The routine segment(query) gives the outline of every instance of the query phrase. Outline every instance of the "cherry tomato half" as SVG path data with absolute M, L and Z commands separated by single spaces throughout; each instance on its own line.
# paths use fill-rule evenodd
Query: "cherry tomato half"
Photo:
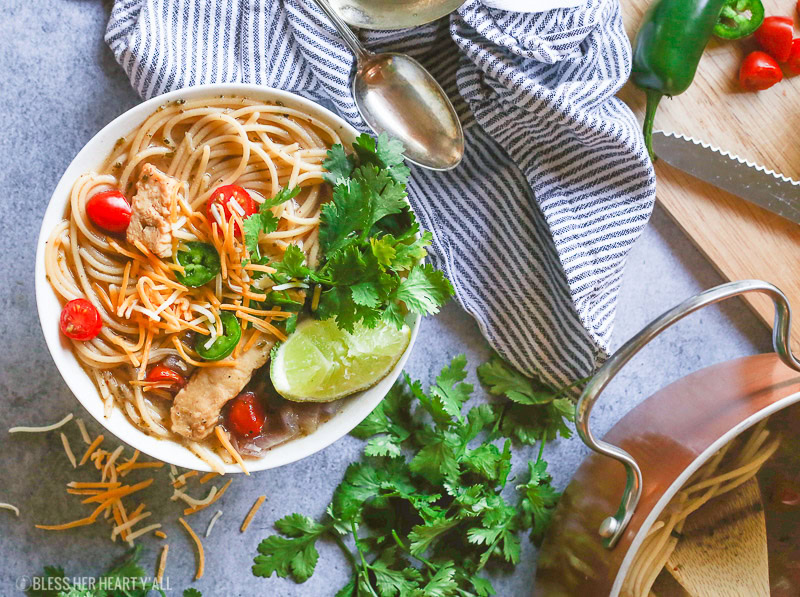
M 149 372 L 146 379 L 147 381 L 154 382 L 170 383 L 175 389 L 181 389 L 186 383 L 186 379 L 179 373 L 163 365 L 155 365 Z
M 757 91 L 767 89 L 780 81 L 783 77 L 783 73 L 774 58 L 764 52 L 759 51 L 755 51 L 746 56 L 741 66 L 739 74 L 739 80 L 742 87 L 747 90 Z
M 110 190 L 95 194 L 88 201 L 86 205 L 86 210 L 89 217 L 94 224 L 103 229 L 112 232 L 122 232 L 126 230 L 130 222 L 132 214 L 132 210 L 130 205 L 122 192 L 115 190 Z
M 795 75 L 800 74 L 800 39 L 794 39 L 792 44 L 789 57 L 786 64 L 786 69 L 790 74 Z
M 76 340 L 83 341 L 90 340 L 98 335 L 102 327 L 102 320 L 99 311 L 92 303 L 85 299 L 81 298 L 69 301 L 64 307 L 61 313 L 60 320 L 60 329 L 63 334 L 69 338 Z
M 252 437 L 260 433 L 266 421 L 266 412 L 254 392 L 243 392 L 232 401 L 228 414 L 228 421 L 232 429 L 237 435 L 247 438 Z
M 775 16 L 765 18 L 762 24 L 756 31 L 754 35 L 756 40 L 764 50 L 779 62 L 785 62 L 789 58 L 793 37 L 793 23 L 792 18 Z
M 242 220 L 258 211 L 258 205 L 244 188 L 237 185 L 226 185 L 217 188 L 212 193 L 207 205 L 207 216 L 210 225 L 214 225 L 217 221 L 211 206 L 216 206 L 216 208 L 222 216 L 223 221 L 227 222 L 232 215 L 229 203 L 231 201 L 237 202 L 244 214 L 244 215 L 237 211 Z M 243 233 L 238 224 L 234 224 L 234 233 L 239 236 Z

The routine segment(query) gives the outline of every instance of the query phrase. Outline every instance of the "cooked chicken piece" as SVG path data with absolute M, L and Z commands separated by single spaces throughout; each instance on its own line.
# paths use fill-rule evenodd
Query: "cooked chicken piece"
M 212 432 L 217 422 L 219 414 L 226 403 L 237 396 L 248 382 L 255 371 L 266 363 L 275 341 L 264 339 L 258 341 L 253 347 L 239 356 L 236 367 L 215 367 L 201 368 L 196 371 L 187 384 L 175 397 L 171 410 L 172 430 L 179 435 L 196 441 L 204 438 Z
M 127 240 L 132 243 L 138 240 L 158 257 L 167 258 L 171 256 L 173 235 L 171 230 L 170 215 L 172 207 L 182 189 L 181 181 L 165 174 L 151 164 L 145 164 L 142 169 L 140 177 L 137 183 L 137 191 L 132 200 L 132 217 L 127 230 Z

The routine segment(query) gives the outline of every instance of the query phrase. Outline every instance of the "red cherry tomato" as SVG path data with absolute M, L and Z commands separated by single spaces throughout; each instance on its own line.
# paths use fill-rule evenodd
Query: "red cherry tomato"
M 795 39 L 792 43 L 789 57 L 785 66 L 787 71 L 791 74 L 796 75 L 800 74 L 800 39 Z
M 258 205 L 244 188 L 237 185 L 226 185 L 217 188 L 212 193 L 207 205 L 207 216 L 210 225 L 215 225 L 217 221 L 211 206 L 216 206 L 216 210 L 221 214 L 223 222 L 228 222 L 232 214 L 228 203 L 232 200 L 238 204 L 244 213 L 243 216 L 237 209 L 237 214 L 243 219 L 257 212 L 258 210 Z M 234 224 L 234 233 L 239 236 L 243 233 L 238 224 Z
M 182 388 L 186 383 L 186 379 L 179 373 L 163 365 L 155 365 L 149 372 L 146 379 L 147 381 L 154 382 L 170 383 L 176 389 Z
M 92 196 L 88 201 L 86 205 L 86 210 L 89 217 L 94 224 L 103 229 L 112 232 L 122 232 L 126 230 L 130 222 L 132 213 L 131 207 L 124 195 L 119 190 L 111 190 L 98 193 Z
M 257 435 L 261 432 L 266 420 L 266 412 L 254 392 L 245 392 L 237 396 L 232 402 L 228 414 L 228 421 L 233 431 L 238 435 L 247 438 Z
M 783 73 L 774 58 L 764 52 L 759 51 L 755 51 L 746 56 L 741 66 L 739 74 L 739 80 L 742 87 L 747 90 L 756 91 L 768 89 L 782 79 Z
M 72 339 L 82 341 L 90 340 L 98 335 L 102 327 L 102 320 L 99 312 L 95 306 L 86 299 L 80 298 L 69 301 L 64 307 L 61 313 L 60 320 L 60 330 L 66 336 Z
M 780 62 L 785 62 L 789 58 L 793 37 L 793 22 L 791 18 L 774 16 L 765 18 L 762 24 L 755 32 L 755 38 L 761 47 L 774 58 Z

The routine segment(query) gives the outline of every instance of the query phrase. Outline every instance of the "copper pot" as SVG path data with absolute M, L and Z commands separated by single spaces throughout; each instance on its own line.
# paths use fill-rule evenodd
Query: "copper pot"
M 577 406 L 576 426 L 582 441 L 596 453 L 585 459 L 563 494 L 540 554 L 533 595 L 548 597 L 617 597 L 635 554 L 652 524 L 688 478 L 724 445 L 761 420 L 800 401 L 800 364 L 789 351 L 790 309 L 785 295 L 773 285 L 753 279 L 718 286 L 686 301 L 654 320 L 621 348 L 606 362 L 587 386 Z M 595 439 L 588 424 L 591 411 L 600 394 L 622 366 L 655 336 L 682 318 L 710 304 L 749 292 L 768 294 L 775 306 L 773 337 L 774 353 L 746 357 L 712 366 L 674 382 L 641 403 L 617 423 L 601 441 Z

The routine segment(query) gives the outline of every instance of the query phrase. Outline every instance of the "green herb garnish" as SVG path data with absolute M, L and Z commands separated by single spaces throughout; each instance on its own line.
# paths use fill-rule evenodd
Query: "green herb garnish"
M 296 512 L 275 522 L 278 533 L 260 542 L 252 573 L 266 578 L 274 574 L 304 583 L 314 572 L 319 556 L 315 545 L 320 538 L 330 539 L 342 549 L 352 568 L 351 580 L 337 592 L 337 597 L 485 596 L 495 594 L 491 581 L 481 574 L 487 567 L 518 564 L 520 556 L 519 533 L 530 530 L 535 541 L 540 541 L 559 496 L 553 487 L 540 448 L 537 460 L 528 464 L 529 479 L 516 485 L 517 503 L 507 502 L 505 489 L 511 472 L 511 440 L 495 443 L 504 404 L 481 404 L 464 411 L 474 387 L 466 382 L 466 358 L 457 355 L 425 392 L 420 382 L 405 378 L 352 433 L 367 441 L 361 461 L 350 465 L 335 492 L 323 521 L 317 522 Z M 495 380 L 503 389 L 513 381 L 505 374 L 495 370 Z M 516 391 L 527 391 L 527 387 L 515 380 Z
M 277 271 L 272 277 L 277 284 L 293 281 L 319 284 L 322 292 L 314 315 L 321 319 L 334 318 L 340 328 L 351 331 L 357 323 L 373 328 L 381 319 L 401 327 L 408 311 L 422 315 L 435 314 L 454 293 L 452 286 L 442 273 L 430 266 L 418 263 L 427 255 L 426 247 L 431 244 L 432 236 L 427 232 L 420 233 L 420 228 L 406 201 L 406 186 L 409 170 L 403 163 L 403 145 L 382 133 L 377 140 L 363 133 L 353 144 L 354 154 L 348 155 L 340 144 L 331 148 L 323 165 L 327 171 L 323 176 L 333 187 L 332 200 L 321 207 L 319 240 L 322 251 L 321 263 L 315 270 L 307 264 L 302 250 L 292 244 L 288 247 L 283 261 L 274 265 Z M 254 232 L 249 232 L 247 219 L 245 229 L 249 252 L 255 253 L 257 240 L 254 229 L 263 230 L 266 225 L 252 223 Z
M 276 231 L 280 220 L 272 213 L 271 208 L 279 205 L 295 197 L 300 191 L 299 187 L 285 188 L 278 192 L 275 197 L 265 200 L 259 207 L 259 211 L 245 218 L 243 222 L 245 245 L 249 253 L 254 257 L 254 261 L 260 257 L 258 253 L 258 244 L 259 236 L 262 232 L 266 234 Z

